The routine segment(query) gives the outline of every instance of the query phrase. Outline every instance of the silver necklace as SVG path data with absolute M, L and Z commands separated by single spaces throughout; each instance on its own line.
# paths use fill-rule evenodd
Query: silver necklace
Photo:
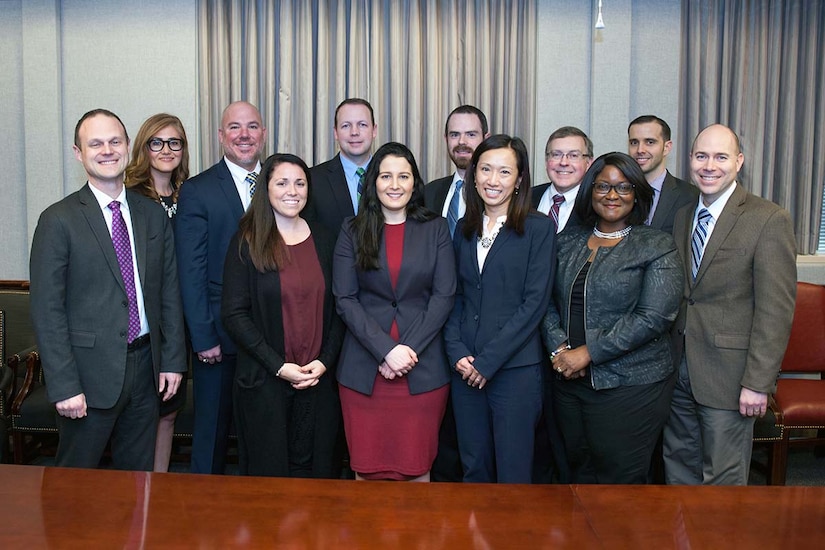
M 162 207 L 163 207 L 167 214 L 170 219 L 174 217 L 176 214 L 177 206 L 177 202 L 174 202 L 171 207 L 167 206 L 165 202 L 162 200 L 160 200 L 160 203 Z
M 479 237 L 478 236 L 478 240 L 483 248 L 487 249 L 491 247 L 497 236 L 500 230 L 497 230 L 489 236 Z
M 632 228 L 632 225 L 625 228 L 617 231 L 611 232 L 604 232 L 600 231 L 597 227 L 594 226 L 593 233 L 596 237 L 611 240 L 617 240 L 623 238 L 628 235 Z

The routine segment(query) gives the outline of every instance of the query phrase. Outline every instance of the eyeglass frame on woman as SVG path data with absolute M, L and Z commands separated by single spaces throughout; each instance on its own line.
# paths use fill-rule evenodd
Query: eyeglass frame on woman
M 175 152 L 181 151 L 185 143 L 183 139 L 179 138 L 171 138 L 166 140 L 154 137 L 149 139 L 146 144 L 150 151 L 155 152 L 160 152 L 163 150 L 164 146 L 168 146 L 169 150 Z M 177 148 L 173 147 L 173 142 L 177 142 L 179 145 Z M 158 143 L 160 143 L 160 147 L 156 148 Z M 153 142 L 155 145 L 153 148 Z
M 628 182 L 623 182 L 616 184 L 610 184 L 603 182 L 592 182 L 593 193 L 600 195 L 605 195 L 609 194 L 611 190 L 615 191 L 618 195 L 624 196 L 629 195 L 634 192 L 636 185 Z M 623 190 L 618 189 L 620 186 L 628 186 Z M 599 187 L 603 187 L 600 191 Z

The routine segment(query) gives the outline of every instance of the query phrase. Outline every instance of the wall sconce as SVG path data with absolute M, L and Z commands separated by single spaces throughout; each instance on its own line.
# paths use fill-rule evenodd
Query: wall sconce
M 605 27 L 602 14 L 602 0 L 598 0 L 598 12 L 597 19 L 595 25 L 595 29 L 604 29 Z

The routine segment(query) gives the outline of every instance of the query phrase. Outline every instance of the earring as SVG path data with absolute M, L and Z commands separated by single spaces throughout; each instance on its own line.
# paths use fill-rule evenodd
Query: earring
M 515 195 L 518 195 L 519 193 L 519 187 L 516 187 L 515 190 Z

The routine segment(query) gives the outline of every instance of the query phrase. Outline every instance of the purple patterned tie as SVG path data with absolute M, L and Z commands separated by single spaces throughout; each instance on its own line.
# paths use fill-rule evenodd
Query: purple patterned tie
M 565 201 L 564 195 L 560 194 L 555 194 L 553 197 L 553 203 L 550 210 L 550 214 L 556 228 L 558 231 L 559 221 L 559 217 L 560 207 Z
M 138 311 L 132 254 L 128 230 L 121 212 L 119 201 L 112 201 L 108 206 L 112 212 L 112 239 L 118 262 L 127 293 L 129 316 L 128 342 L 132 342 L 140 333 L 140 320 Z

